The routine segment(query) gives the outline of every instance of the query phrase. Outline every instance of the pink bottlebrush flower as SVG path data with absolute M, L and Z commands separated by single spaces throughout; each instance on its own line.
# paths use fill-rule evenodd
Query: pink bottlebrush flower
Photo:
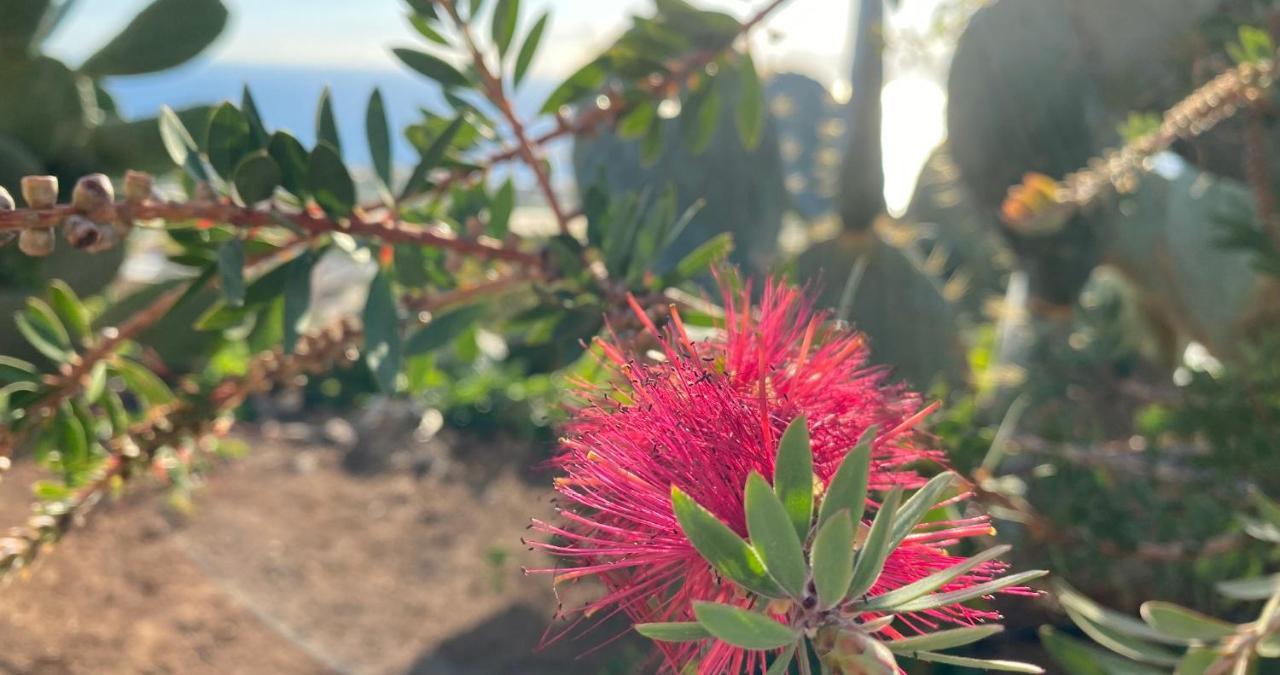
M 720 577 L 689 542 L 673 513 L 670 489 L 675 485 L 745 538 L 744 485 L 752 470 L 772 481 L 779 438 L 789 423 L 800 415 L 807 417 L 816 477 L 825 485 L 865 431 L 874 424 L 881 430 L 872 448 L 870 488 L 918 487 L 926 481 L 913 468 L 921 462 L 942 462 L 942 453 L 923 445 L 928 439 L 914 428 L 928 413 L 919 396 L 889 382 L 886 369 L 868 366 L 868 352 L 862 335 L 828 323 L 800 290 L 780 283 L 768 283 L 758 304 L 751 301 L 750 290 L 725 294 L 726 316 L 722 337 L 695 345 L 674 313 L 672 329 L 660 340 L 665 359 L 644 361 L 609 343 L 601 346 L 622 380 L 613 389 L 579 388 L 585 402 L 568 428 L 555 464 L 561 504 L 559 522 L 534 521 L 534 528 L 551 539 L 531 544 L 560 558 L 560 567 L 530 572 L 554 574 L 556 585 L 590 577 L 603 584 L 604 593 L 581 609 L 583 618 L 603 618 L 622 611 L 633 623 L 692 621 L 694 601 L 713 601 L 747 607 L 756 600 L 733 583 Z M 945 551 L 961 539 L 990 533 L 992 527 L 981 517 L 919 526 L 890 556 L 869 595 L 874 596 L 903 586 L 961 561 Z M 713 641 L 657 644 L 671 672 L 696 662 L 700 673 L 760 672 L 767 654 Z M 955 604 L 900 617 L 917 632 L 947 623 L 969 625 L 998 615 Z M 986 563 L 940 589 L 950 591 L 988 581 L 1003 570 L 1001 563 Z M 639 313 L 653 335 L 659 331 Z M 901 636 L 893 627 L 883 634 Z

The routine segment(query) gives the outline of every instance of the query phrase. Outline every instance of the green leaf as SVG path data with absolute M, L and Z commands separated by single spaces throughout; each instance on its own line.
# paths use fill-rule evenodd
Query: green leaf
M 413 49 L 403 48 L 397 48 L 392 51 L 403 63 L 412 69 L 447 88 L 468 86 L 469 82 L 467 78 L 453 66 L 436 56 Z
M 1188 641 L 1167 636 L 1153 629 L 1145 623 L 1126 615 L 1103 607 L 1077 591 L 1061 579 L 1057 579 L 1053 584 L 1054 595 L 1073 618 L 1080 617 L 1091 625 L 1103 628 L 1110 632 L 1155 642 L 1185 647 Z
M 245 156 L 254 150 L 249 123 L 242 113 L 231 103 L 225 102 L 216 108 L 209 121 L 206 137 L 206 150 L 210 164 L 220 176 L 230 179 L 236 167 Z
M 155 0 L 132 20 L 119 34 L 82 64 L 79 71 L 92 77 L 134 75 L 159 71 L 177 66 L 198 55 L 216 39 L 226 25 L 228 13 L 221 0 Z
M 509 230 L 510 220 L 515 208 L 515 190 L 512 182 L 509 178 L 494 196 L 489 206 L 489 218 L 486 229 L 489 235 L 500 239 L 506 236 Z
M 1205 675 L 1209 668 L 1221 658 L 1221 654 L 1216 649 L 1209 647 L 1191 647 L 1179 662 L 1173 675 Z M 1120 675 L 1129 675 L 1123 673 Z
M 370 284 L 368 297 L 363 314 L 365 333 L 365 362 L 383 391 L 390 393 L 397 390 L 397 377 L 401 368 L 402 348 L 399 330 L 399 314 L 390 281 L 384 271 L 379 271 Z
M 546 26 L 549 19 L 549 13 L 544 12 L 526 36 L 517 56 L 513 73 L 513 82 L 516 87 L 522 82 L 536 54 Z
M 88 337 L 91 333 L 91 325 L 89 312 L 73 289 L 65 281 L 58 279 L 54 279 L 49 284 L 49 295 L 51 307 L 63 325 L 67 327 L 70 334 L 81 339 Z
M 894 609 L 903 603 L 913 600 L 942 587 L 982 564 L 1006 553 L 1012 548 L 1007 545 L 1000 545 L 929 575 L 912 583 L 870 598 L 863 606 L 868 610 L 883 609 Z
M 309 250 L 288 264 L 288 269 L 284 284 L 283 324 L 284 336 L 284 346 L 286 353 L 292 353 L 300 336 L 306 328 L 310 308 L 312 271 L 317 257 Z
M 1217 583 L 1216 588 L 1224 595 L 1233 599 L 1246 600 L 1264 600 L 1280 592 L 1280 573 L 1267 576 L 1224 581 Z
M 951 487 L 955 480 L 955 474 L 951 472 L 945 472 L 934 477 L 907 500 L 895 516 L 894 528 L 889 543 L 889 548 L 894 549 L 907 537 L 922 520 L 928 512 L 934 508 L 941 500 L 943 494 Z
M 747 649 L 764 650 L 781 648 L 795 642 L 799 636 L 797 631 L 772 619 L 763 614 L 724 604 L 708 602 L 694 602 L 694 612 L 699 622 L 714 637 L 729 644 Z
M 436 28 L 432 26 L 429 19 L 425 16 L 415 12 L 409 16 L 409 20 L 412 26 L 424 37 L 430 41 L 443 46 L 450 46 L 449 42 Z
M 1050 626 L 1042 626 L 1039 632 L 1042 643 L 1053 659 L 1062 665 L 1066 671 L 1072 675 L 1167 675 L 1167 671 L 1136 663 L 1111 653 L 1099 649 L 1064 634 Z
M 451 145 L 466 121 L 464 115 L 459 115 L 441 133 L 422 154 L 420 161 L 413 171 L 402 192 L 402 199 L 419 191 L 431 172 L 442 162 Z
M 1140 615 L 1146 623 L 1159 632 L 1172 637 L 1203 642 L 1213 642 L 1233 634 L 1239 630 L 1237 626 L 1172 603 L 1156 601 L 1147 601 L 1140 607 Z
M 275 188 L 282 184 L 282 172 L 275 160 L 264 150 L 259 150 L 244 158 L 235 168 L 232 181 L 240 202 L 246 205 L 253 205 L 268 199 L 274 194 Z
M 995 624 L 943 630 L 911 637 L 897 639 L 884 642 L 885 646 L 896 653 L 903 654 L 909 654 L 916 651 L 928 651 L 949 649 L 973 643 L 999 633 L 1005 629 L 1002 625 Z
M 247 84 L 243 86 L 240 109 L 249 125 L 251 134 L 251 141 L 253 149 L 263 149 L 267 147 L 270 137 L 261 118 L 257 105 Z
M 744 503 L 748 530 L 752 546 L 756 549 L 769 573 L 777 583 L 794 598 L 801 598 L 804 594 L 807 572 L 801 538 L 797 536 L 786 508 L 764 478 L 754 470 L 747 478 Z
M 686 642 L 704 640 L 713 636 L 698 622 L 669 622 L 667 623 L 643 623 L 635 625 L 635 630 L 643 636 L 655 640 L 665 642 Z
M 64 402 L 59 408 L 53 422 L 53 429 L 58 449 L 65 461 L 72 460 L 77 460 L 87 457 L 89 452 L 88 439 L 85 429 L 73 411 L 70 403 Z
M 451 343 L 474 326 L 477 321 L 487 313 L 489 307 L 483 303 L 460 307 L 434 316 L 429 323 L 406 340 L 405 349 L 406 356 L 414 356 L 436 350 Z
M 39 373 L 33 364 L 11 356 L 0 355 L 0 385 L 5 385 L 16 382 L 39 382 Z
M 736 110 L 736 120 L 739 133 L 744 147 L 749 150 L 757 149 L 762 137 L 766 117 L 765 110 L 764 90 L 759 75 L 750 54 L 744 54 L 741 66 L 741 82 L 740 97 Z
M 649 103 L 642 103 L 635 106 L 620 118 L 617 127 L 618 136 L 625 140 L 633 141 L 643 138 L 650 128 L 657 114 L 656 105 Z
M 166 405 L 174 400 L 174 395 L 166 384 L 156 375 L 144 366 L 137 362 L 126 358 L 120 358 L 113 365 L 113 369 L 124 381 L 129 390 L 142 398 L 149 406 L 153 407 Z
M 97 403 L 105 392 L 107 370 L 105 361 L 97 361 L 90 370 L 88 380 L 84 387 L 84 399 L 89 403 Z
M 686 132 L 685 136 L 692 155 L 696 157 L 704 153 L 714 139 L 716 127 L 719 121 L 722 99 L 716 80 L 706 84 L 701 91 L 691 96 L 687 104 L 685 126 Z
M 769 597 L 780 598 L 786 595 L 770 577 L 758 553 L 731 529 L 710 512 L 696 502 L 677 487 L 671 489 L 673 510 L 683 531 L 698 552 L 717 570 L 725 577 L 750 591 Z
M 852 451 L 847 454 L 828 484 L 819 510 L 818 521 L 819 527 L 838 511 L 848 509 L 855 523 L 860 522 L 866 505 L 872 445 L 878 432 L 878 426 L 873 425 L 864 432 Z
M 921 611 L 960 603 L 994 594 L 1002 589 L 1014 586 L 1045 576 L 1048 572 L 1044 570 L 1032 570 L 1010 575 L 972 586 L 948 592 L 923 596 L 897 605 L 895 611 L 901 613 Z
M 848 595 L 854 597 L 863 595 L 872 587 L 881 574 L 884 563 L 892 550 L 888 545 L 890 533 L 896 518 L 895 514 L 899 506 L 902 492 L 901 487 L 894 487 L 883 502 L 873 521 L 872 525 L 855 564 L 853 579 Z
M 390 130 L 385 108 L 383 97 L 379 89 L 375 88 L 369 98 L 366 114 L 366 134 L 372 162 L 376 172 L 384 186 L 391 187 L 393 179 L 392 172 L 393 168 L 392 151 Z
M 668 286 L 674 286 L 694 278 L 707 270 L 714 264 L 726 258 L 733 251 L 733 239 L 730 233 L 725 232 L 717 235 L 702 244 L 681 259 L 670 272 L 663 276 L 663 285 Z
M 806 416 L 800 415 L 791 421 L 779 440 L 774 473 L 774 488 L 798 536 L 802 540 L 808 536 L 812 519 L 814 488 L 814 475 L 812 451 Z
M 333 147 L 322 143 L 314 148 L 309 159 L 307 171 L 307 181 L 308 189 L 318 205 L 332 218 L 338 219 L 348 216 L 354 207 L 356 198 L 355 187 L 349 172 L 338 153 Z
M 209 180 L 196 143 L 177 113 L 167 106 L 162 106 L 157 119 L 162 141 L 166 150 L 176 166 L 182 167 L 189 175 L 198 180 Z
M 800 643 L 796 643 L 789 646 L 780 653 L 770 665 L 765 675 L 787 675 L 791 664 L 795 658 L 796 652 Z M 808 658 L 806 654 L 801 658 Z
M 598 60 L 589 63 L 564 81 L 547 99 L 540 110 L 541 114 L 554 114 L 563 106 L 578 100 L 599 90 L 607 80 L 606 61 Z
M 498 49 L 500 58 L 505 57 L 514 36 L 519 14 L 519 0 L 498 0 L 491 22 L 491 31 L 493 40 Z
M 913 654 L 912 657 L 919 660 L 966 667 L 982 670 L 1037 674 L 1044 672 L 1043 668 L 1032 664 L 1003 660 L 990 660 L 956 656 L 925 651 Z
M 227 241 L 219 248 L 217 261 L 218 265 L 221 292 L 228 305 L 235 307 L 243 306 L 246 288 L 243 274 L 245 263 L 244 241 L 236 237 Z
M 268 153 L 276 163 L 281 175 L 280 184 L 290 193 L 300 198 L 307 196 L 308 154 L 303 146 L 296 138 L 285 132 L 276 132 L 271 136 L 267 149 Z
M 332 96 L 330 88 L 326 86 L 323 89 L 317 106 L 316 121 L 317 136 L 316 137 L 317 145 L 327 144 L 341 156 L 342 147 L 332 103 Z
M 35 349 L 53 361 L 60 363 L 69 360 L 73 352 L 68 332 L 49 305 L 39 298 L 28 298 L 26 309 L 15 314 L 15 321 L 19 331 Z
M 855 575 L 854 566 L 854 548 L 855 526 L 848 510 L 842 510 L 832 517 L 818 530 L 813 542 L 811 555 L 814 581 L 820 605 L 824 609 L 835 607 L 845 599 Z

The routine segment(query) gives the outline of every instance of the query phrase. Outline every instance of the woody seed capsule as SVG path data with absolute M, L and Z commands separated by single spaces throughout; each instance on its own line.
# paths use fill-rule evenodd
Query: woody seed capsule
M 58 189 L 58 180 L 56 176 L 24 176 L 21 181 L 21 190 L 24 200 L 29 208 L 38 209 L 45 209 L 54 207 L 57 203 Z
M 63 228 L 64 237 L 71 246 L 78 249 L 89 249 L 99 243 L 103 236 L 103 228 L 86 217 L 81 215 L 71 215 L 64 221 Z
M 15 209 L 15 203 L 10 193 L 2 186 L 0 186 L 0 211 L 11 211 Z M 5 230 L 0 232 L 0 247 L 7 245 L 15 239 L 18 234 L 16 230 Z
M 123 188 L 124 198 L 127 203 L 134 205 L 142 203 L 151 197 L 154 185 L 154 178 L 148 173 L 129 170 L 125 175 Z
M 78 180 L 72 195 L 72 207 L 82 213 L 94 213 L 114 203 L 114 192 L 111 182 L 104 174 L 96 173 L 82 177 Z
M 24 254 L 34 257 L 42 257 L 50 255 L 54 249 L 55 238 L 51 228 L 24 229 L 19 236 L 19 248 Z

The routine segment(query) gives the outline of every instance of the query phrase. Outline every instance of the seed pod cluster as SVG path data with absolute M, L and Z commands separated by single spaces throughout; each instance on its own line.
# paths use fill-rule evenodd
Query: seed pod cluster
M 24 176 L 21 181 L 21 190 L 23 198 L 30 209 L 51 209 L 57 205 L 58 189 L 58 181 L 57 176 Z M 19 236 L 19 248 L 24 254 L 34 257 L 42 257 L 50 255 L 54 251 L 55 239 L 51 228 L 29 228 L 23 230 Z

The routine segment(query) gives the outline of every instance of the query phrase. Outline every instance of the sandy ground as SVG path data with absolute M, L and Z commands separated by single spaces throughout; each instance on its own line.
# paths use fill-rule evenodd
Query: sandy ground
M 253 450 L 248 458 L 216 468 L 196 495 L 194 514 L 179 516 L 154 490 L 142 489 L 120 501 L 99 507 L 85 528 L 75 532 L 25 578 L 4 588 L 0 617 L 0 673 L 410 673 L 450 675 L 492 673 L 624 673 L 636 670 L 644 647 L 626 639 L 580 659 L 592 641 L 561 641 L 542 651 L 535 651 L 555 604 L 546 578 L 525 578 L 521 566 L 546 564 L 519 543 L 530 517 L 550 513 L 547 476 L 538 473 L 536 451 L 520 444 L 470 438 L 434 442 L 426 463 L 358 478 L 343 471 L 333 447 L 273 440 L 252 431 L 243 436 Z M 23 492 L 31 467 L 19 467 L 0 489 L 0 510 L 20 522 L 28 500 Z

